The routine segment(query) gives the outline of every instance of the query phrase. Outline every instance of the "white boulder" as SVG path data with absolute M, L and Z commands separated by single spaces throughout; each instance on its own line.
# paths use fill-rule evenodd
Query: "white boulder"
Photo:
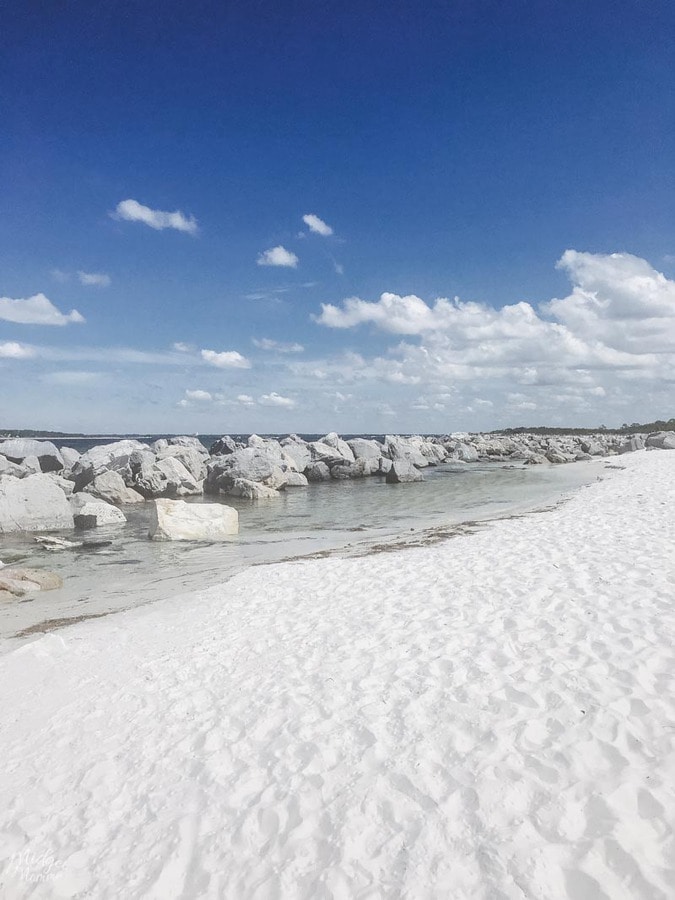
M 47 472 L 61 470 L 64 466 L 63 457 L 54 444 L 48 441 L 42 441 L 31 439 L 16 438 L 0 441 L 0 453 L 12 462 L 21 463 L 28 457 L 36 457 L 40 463 L 38 471 Z
M 0 479 L 0 533 L 23 531 L 44 531 L 72 529 L 74 524 L 71 508 L 66 496 L 57 484 L 46 474 L 34 474 L 21 479 L 6 477 Z
M 646 440 L 646 446 L 649 447 L 661 449 L 675 449 L 675 432 L 671 431 L 663 431 L 649 434 Z
M 304 487 L 308 486 L 308 478 L 303 474 L 296 471 L 289 471 L 287 474 L 286 488 L 291 487 Z
M 379 460 L 382 454 L 382 447 L 377 441 L 360 438 L 354 438 L 346 441 L 356 459 L 372 459 Z
M 346 462 L 354 462 L 355 458 L 354 452 L 349 444 L 338 436 L 336 432 L 333 432 L 326 435 L 320 439 L 320 442 L 337 450 Z
M 127 487 L 121 475 L 117 472 L 112 470 L 103 472 L 95 477 L 92 482 L 84 488 L 84 492 L 107 503 L 119 505 L 142 502 L 144 498 L 137 491 Z
M 71 469 L 79 459 L 81 455 L 80 452 L 73 448 L 69 447 L 61 447 L 60 451 L 63 461 L 65 469 Z
M 216 493 L 220 491 L 229 492 L 237 479 L 261 483 L 268 487 L 278 489 L 285 485 L 288 473 L 282 469 L 281 448 L 276 442 L 270 442 L 273 446 L 244 448 L 226 456 L 218 456 L 211 459 L 207 465 L 207 476 L 204 487 L 208 491 Z
M 397 459 L 392 462 L 392 466 L 386 476 L 386 483 L 391 484 L 420 482 L 425 480 L 423 474 L 416 469 L 411 463 L 404 459 Z
M 317 461 L 309 464 L 306 468 L 304 473 L 310 482 L 330 481 L 331 477 L 330 469 L 327 464 L 321 461 Z
M 128 468 L 130 457 L 135 450 L 149 450 L 148 445 L 133 439 L 128 439 L 97 446 L 84 453 L 72 467 L 72 475 L 75 481 L 76 491 L 80 491 L 97 476 L 108 470 L 116 471 L 122 473 Z
M 0 476 L 7 475 L 18 478 L 24 477 L 27 473 L 19 464 L 11 462 L 4 456 L 0 455 Z
M 235 480 L 227 492 L 230 496 L 235 496 L 250 500 L 271 500 L 278 499 L 281 495 L 277 490 L 260 483 L 239 478 Z
M 125 524 L 127 520 L 123 513 L 115 506 L 100 500 L 94 499 L 89 495 L 83 492 L 70 497 L 70 502 L 74 517 L 74 524 L 76 528 L 82 529 Z
M 187 469 L 195 482 L 203 481 L 206 476 L 206 467 L 204 454 L 200 452 L 193 447 L 177 444 L 170 444 L 165 448 L 158 451 L 157 454 L 158 460 L 169 458 L 176 458 Z
M 640 450 L 645 449 L 645 439 L 640 435 L 634 435 L 621 444 L 618 450 L 619 455 Z
M 181 500 L 158 499 L 153 501 L 149 535 L 152 540 L 161 541 L 183 540 L 188 541 L 216 541 L 225 540 L 239 532 L 238 512 L 231 507 L 216 503 L 187 503 Z
M 405 437 L 387 435 L 385 438 L 385 446 L 387 454 L 392 461 L 399 460 L 406 461 L 418 468 L 428 467 L 429 461 L 422 453 L 420 448 L 421 438 Z
M 294 464 L 293 468 L 299 472 L 303 472 L 312 460 L 312 456 L 308 446 L 305 442 L 298 438 L 294 440 L 287 438 L 281 442 L 285 461 L 292 460 Z

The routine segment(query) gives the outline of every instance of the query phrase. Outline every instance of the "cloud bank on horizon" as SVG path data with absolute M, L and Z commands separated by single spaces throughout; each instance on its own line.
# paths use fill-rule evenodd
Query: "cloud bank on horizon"
M 220 416 L 254 430 L 310 430 L 320 415 L 323 424 L 351 431 L 381 429 L 443 431 L 460 426 L 482 428 L 526 421 L 553 424 L 574 421 L 584 415 L 597 424 L 613 417 L 638 420 L 642 397 L 667 397 L 675 380 L 675 283 L 638 256 L 625 253 L 601 254 L 566 250 L 556 265 L 572 283 L 570 293 L 535 304 L 524 301 L 495 307 L 485 303 L 442 297 L 428 303 L 419 296 L 383 292 L 376 301 L 349 297 L 338 303 L 325 303 L 311 316 L 315 332 L 366 333 L 364 351 L 345 348 L 321 355 L 297 341 L 251 337 L 250 342 L 259 353 L 252 360 L 237 349 L 201 349 L 192 341 L 175 340 L 170 351 L 117 348 L 56 347 L 11 340 L 0 342 L 2 364 L 46 366 L 40 380 L 64 391 L 103 390 L 113 374 L 104 365 L 132 367 L 126 376 L 128 390 L 135 381 L 131 371 L 141 367 L 161 374 L 166 430 L 220 430 L 206 425 Z M 27 299 L 0 298 L 0 319 L 22 326 L 82 324 L 85 320 L 75 309 L 64 315 L 45 295 L 39 294 Z M 52 366 L 74 362 L 95 364 L 95 371 L 58 369 Z M 386 342 L 381 352 L 366 352 L 377 335 Z M 185 428 L 178 413 L 194 417 Z
M 643 259 L 622 252 L 606 255 L 567 250 L 556 265 L 571 278 L 572 293 L 534 306 L 525 301 L 496 308 L 480 303 L 440 298 L 429 305 L 419 297 L 383 293 L 377 302 L 348 297 L 341 305 L 324 304 L 315 322 L 328 328 L 347 330 L 368 324 L 385 333 L 409 338 L 389 348 L 386 356 L 352 359 L 354 369 L 401 384 L 425 385 L 425 390 L 443 382 L 455 393 L 468 386 L 478 394 L 488 394 L 488 399 L 474 399 L 473 407 L 503 403 L 515 413 L 519 410 L 538 411 L 545 418 L 551 409 L 587 410 L 603 417 L 609 397 L 618 412 L 629 398 L 636 399 L 639 393 L 667 392 L 675 381 L 675 284 Z

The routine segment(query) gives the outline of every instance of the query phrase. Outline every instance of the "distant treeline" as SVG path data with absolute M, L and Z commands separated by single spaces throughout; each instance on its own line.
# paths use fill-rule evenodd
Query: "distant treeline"
M 528 433 L 544 435 L 586 435 L 602 432 L 621 434 L 646 433 L 660 431 L 675 431 L 675 417 L 666 421 L 662 420 L 646 423 L 625 423 L 618 427 L 608 427 L 603 424 L 593 427 L 578 428 L 570 427 L 524 426 L 492 430 L 489 434 L 497 434 L 514 435 Z M 34 438 L 78 438 L 85 439 L 91 436 L 83 433 L 78 433 L 29 429 L 0 429 L 0 440 L 9 437 Z M 305 438 L 316 440 L 321 435 L 310 435 Z M 121 435 L 100 435 L 106 437 L 118 439 Z M 236 439 L 245 439 L 246 435 L 236 435 Z M 148 438 L 148 435 L 134 435 L 134 437 L 141 437 Z M 378 435 L 377 438 L 381 440 L 383 436 Z
M 0 437 L 4 438 L 11 437 L 29 438 L 44 437 L 54 438 L 75 437 L 84 437 L 87 435 L 76 433 L 53 431 L 49 431 L 29 429 L 2 429 L 0 432 Z
M 620 427 L 612 428 L 602 425 L 594 427 L 582 428 L 549 427 L 541 426 L 521 427 L 501 429 L 491 432 L 493 434 L 503 434 L 507 435 L 529 433 L 545 435 L 586 435 L 601 432 L 620 434 L 649 433 L 659 431 L 675 431 L 675 417 L 666 421 L 658 420 L 648 423 L 624 423 Z

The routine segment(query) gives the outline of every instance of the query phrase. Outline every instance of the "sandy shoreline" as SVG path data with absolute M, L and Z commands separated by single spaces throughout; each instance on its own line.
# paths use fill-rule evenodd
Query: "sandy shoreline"
M 567 503 L 539 515 L 494 522 L 479 531 L 433 546 L 350 559 L 305 560 L 249 569 L 217 588 L 79 625 L 41 638 L 0 658 L 0 698 L 5 722 L 0 739 L 0 845 L 3 893 L 12 897 L 440 898 L 667 898 L 673 891 L 672 783 L 675 778 L 675 705 L 671 683 L 675 660 L 675 453 L 659 451 L 623 456 L 602 480 L 578 491 Z
M 34 593 L 16 602 L 4 604 L 0 618 L 0 655 L 16 647 L 18 641 L 71 623 L 201 591 L 224 582 L 250 566 L 314 557 L 366 554 L 377 548 L 393 549 L 436 542 L 465 522 L 491 520 L 548 506 L 605 473 L 611 459 L 601 458 L 558 466 L 482 466 L 478 464 L 436 467 L 422 484 L 389 487 L 380 479 L 314 485 L 300 492 L 287 492 L 271 505 L 241 501 L 239 534 L 226 544 L 190 542 L 148 542 L 149 505 L 127 508 L 128 525 L 64 534 L 68 539 L 108 540 L 111 544 L 94 551 L 46 551 L 29 535 L 4 536 L 0 556 L 6 564 L 54 570 L 64 581 L 63 589 Z

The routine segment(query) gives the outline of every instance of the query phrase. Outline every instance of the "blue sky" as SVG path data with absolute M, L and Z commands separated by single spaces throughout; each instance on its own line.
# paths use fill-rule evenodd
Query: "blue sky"
M 524 424 L 613 424 L 672 414 L 675 342 L 675 227 L 672 161 L 675 157 L 675 13 L 669 3 L 452 0 L 444 3 L 206 2 L 80 2 L 23 4 L 4 11 L 0 42 L 0 426 L 102 431 L 442 431 Z

